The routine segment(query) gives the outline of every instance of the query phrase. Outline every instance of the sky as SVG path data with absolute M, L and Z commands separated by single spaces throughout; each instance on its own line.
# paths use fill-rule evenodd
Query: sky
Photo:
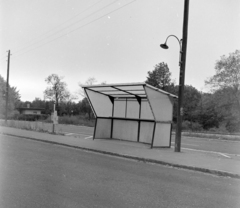
M 80 90 L 79 83 L 85 83 L 90 77 L 94 77 L 98 83 L 123 83 L 142 82 L 146 81 L 147 72 L 154 70 L 154 66 L 161 62 L 167 63 L 175 83 L 179 83 L 179 44 L 173 36 L 168 39 L 169 50 L 164 50 L 158 46 L 165 41 L 168 35 L 176 35 L 180 40 L 182 36 L 184 0 L 61 0 L 0 0 L 0 75 L 6 79 L 7 73 L 7 51 L 11 50 L 9 84 L 18 88 L 22 101 L 32 101 L 36 98 L 44 99 L 43 92 L 47 86 L 45 80 L 49 75 L 54 74 L 61 76 L 66 83 L 69 91 L 74 94 Z M 205 87 L 204 81 L 215 74 L 215 63 L 222 56 L 231 53 L 240 48 L 240 0 L 190 0 L 189 7 L 189 16 L 185 84 L 191 85 L 200 91 L 206 92 L 210 89 Z

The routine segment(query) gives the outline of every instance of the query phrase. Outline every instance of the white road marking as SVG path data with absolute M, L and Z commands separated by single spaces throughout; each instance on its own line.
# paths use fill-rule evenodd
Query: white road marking
M 183 149 L 193 151 L 197 151 L 205 153 L 211 153 L 223 155 L 223 156 L 227 157 L 230 156 L 228 157 L 233 156 L 240 156 L 240 155 L 236 154 L 224 153 L 212 151 L 201 150 L 195 149 L 185 148 L 181 148 Z
M 190 144 L 186 143 L 182 143 L 180 144 L 191 146 L 198 146 L 200 145 Z M 175 142 L 170 142 L 173 144 L 175 144 Z
M 65 135 L 77 135 L 90 136 L 92 134 L 85 134 L 77 133 L 63 132 Z
M 232 158 L 231 157 L 225 154 L 221 153 L 218 153 L 221 155 L 228 158 Z
M 67 135 L 72 135 L 74 133 L 67 133 L 64 135 L 69 136 Z
M 93 137 L 94 136 L 90 136 L 85 138 L 83 139 L 89 139 Z

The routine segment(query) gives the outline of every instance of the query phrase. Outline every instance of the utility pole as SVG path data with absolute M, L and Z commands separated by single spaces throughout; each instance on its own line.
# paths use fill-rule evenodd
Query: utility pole
M 182 125 L 183 107 L 182 108 L 183 102 L 184 89 L 185 73 L 186 60 L 187 44 L 188 28 L 188 24 L 189 4 L 189 0 L 185 0 L 184 7 L 183 27 L 182 44 L 181 66 L 180 69 L 179 84 L 178 101 L 177 120 L 178 118 L 177 125 L 175 141 L 175 152 L 180 152 L 181 148 L 181 137 Z
M 7 71 L 7 75 L 6 90 L 6 107 L 5 118 L 5 122 L 7 122 L 8 116 L 8 101 L 9 87 L 9 75 L 10 61 L 10 49 L 8 52 L 8 58 Z
M 53 119 L 52 117 L 53 121 L 53 125 L 52 132 L 54 135 L 55 131 L 55 101 L 53 104 Z

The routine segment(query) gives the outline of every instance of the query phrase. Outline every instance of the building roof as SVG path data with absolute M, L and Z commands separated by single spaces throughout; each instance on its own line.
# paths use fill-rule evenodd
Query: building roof
M 43 108 L 33 108 L 35 107 L 31 108 L 33 107 L 29 108 L 25 107 L 19 107 L 21 108 L 17 108 L 17 110 L 46 110 Z

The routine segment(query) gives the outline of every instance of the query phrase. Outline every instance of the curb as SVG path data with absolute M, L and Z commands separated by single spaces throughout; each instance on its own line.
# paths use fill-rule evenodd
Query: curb
M 89 148 L 71 145 L 53 141 L 43 140 L 35 138 L 23 136 L 18 136 L 13 134 L 0 132 L 0 134 L 16 137 L 27 139 L 40 142 L 53 144 L 63 146 L 70 147 L 75 149 L 79 149 L 92 152 L 108 155 L 109 155 L 122 158 L 131 159 L 137 161 L 141 161 L 143 162 L 157 164 L 170 167 L 182 169 L 190 170 L 209 174 L 214 175 L 225 177 L 235 178 L 236 179 L 240 179 L 240 175 L 228 172 L 211 169 L 197 167 L 191 166 L 182 165 L 166 162 L 152 159 L 144 158 L 128 155 L 111 152 L 106 151 L 102 150 L 98 150 Z

